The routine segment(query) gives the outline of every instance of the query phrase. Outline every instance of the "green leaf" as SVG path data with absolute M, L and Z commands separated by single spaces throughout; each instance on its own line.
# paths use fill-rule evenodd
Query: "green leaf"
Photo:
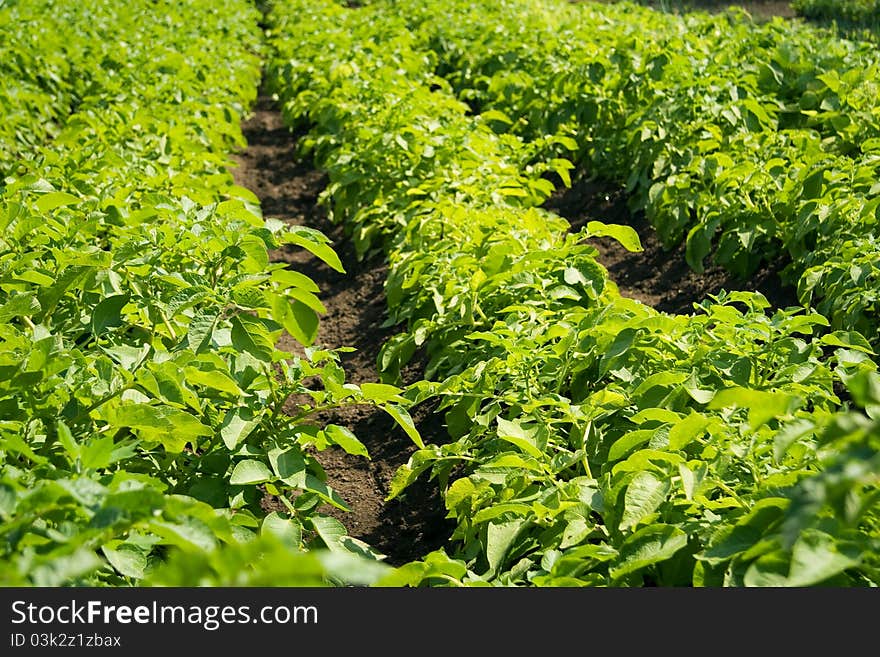
M 187 383 L 212 389 L 235 396 L 244 396 L 245 394 L 232 378 L 220 370 L 203 371 L 187 368 L 186 373 Z
M 467 567 L 463 562 L 450 559 L 442 549 L 440 549 L 427 555 L 424 560 L 411 562 L 392 570 L 377 583 L 377 587 L 416 587 L 433 577 L 439 577 L 443 580 L 452 579 L 459 580 L 467 574 Z
M 291 302 L 282 295 L 272 295 L 272 301 L 273 319 L 283 326 L 286 331 L 303 346 L 311 346 L 317 338 L 319 326 L 319 319 L 314 310 L 297 300 Z
M 541 458 L 545 455 L 537 446 L 535 438 L 535 430 L 526 430 L 518 422 L 506 420 L 499 416 L 496 419 L 498 427 L 498 437 L 516 446 L 528 454 L 536 458 Z
M 112 329 L 122 326 L 124 322 L 121 316 L 121 312 L 123 308 L 128 302 L 131 297 L 127 294 L 121 294 L 108 297 L 99 302 L 95 308 L 92 315 L 91 322 L 92 332 L 96 335 L 101 335 Z
M 18 434 L 11 433 L 4 436 L 0 433 L 0 447 L 5 451 L 10 451 L 22 454 L 32 461 L 42 464 L 47 462 L 46 458 L 34 452 L 25 440 Z
M 383 405 L 383 409 L 391 416 L 404 431 L 414 443 L 418 447 L 423 449 L 425 445 L 408 411 L 399 405 L 388 403 Z
M 230 475 L 230 484 L 235 485 L 252 485 L 272 481 L 274 476 L 264 462 L 251 459 L 247 459 L 238 462 Z
M 767 533 L 777 526 L 789 502 L 786 498 L 769 497 L 758 501 L 746 515 L 738 519 L 733 526 L 722 526 L 717 529 L 706 550 L 702 553 L 696 557 L 713 565 L 721 564 L 748 550 L 761 541 Z
M 333 250 L 326 242 L 326 238 L 318 231 L 301 226 L 297 226 L 292 228 L 283 238 L 287 242 L 302 247 L 323 261 L 337 272 L 346 273 L 339 258 Z
M 541 465 L 536 459 L 526 457 L 518 453 L 508 452 L 504 452 L 492 458 L 483 464 L 489 468 L 509 468 L 522 469 L 537 472 L 544 471 Z
M 33 567 L 32 574 L 33 585 L 40 588 L 57 587 L 67 585 L 105 566 L 105 564 L 96 553 L 94 549 L 86 548 L 81 548 L 70 554 L 54 554 L 48 563 Z
M 555 173 L 559 176 L 566 188 L 571 188 L 572 183 L 570 171 L 574 168 L 574 164 L 570 160 L 559 158 L 554 158 L 549 163 L 550 166 Z
M 32 283 L 40 287 L 47 287 L 53 285 L 56 280 L 52 277 L 35 270 L 30 270 L 18 273 L 15 276 L 17 280 Z
M 39 212 L 44 213 L 60 207 L 79 203 L 81 199 L 66 192 L 50 192 L 41 196 L 37 201 L 35 205 Z
M 339 579 L 349 585 L 366 587 L 376 584 L 384 577 L 395 570 L 377 560 L 377 553 L 361 542 L 351 538 L 348 546 L 349 552 L 319 551 L 317 555 L 321 563 L 334 579 Z
M 860 562 L 859 550 L 818 530 L 806 529 L 792 547 L 791 566 L 786 585 L 793 587 L 813 586 L 826 581 L 850 568 L 858 566 Z
M 616 224 L 608 224 L 596 221 L 588 221 L 586 228 L 587 234 L 591 237 L 611 237 L 617 241 L 630 252 L 641 252 L 644 250 L 640 242 L 638 234 L 631 226 Z
M 491 574 L 495 574 L 502 565 L 508 552 L 521 531 L 525 528 L 527 520 L 520 518 L 505 522 L 490 522 L 486 529 L 486 554 Z
M 201 413 L 202 409 L 199 397 L 191 390 L 184 385 L 185 379 L 184 371 L 173 362 L 166 361 L 160 363 L 150 362 L 145 370 L 152 376 L 153 382 L 149 381 L 147 376 L 140 377 L 146 371 L 142 370 L 139 374 L 139 382 L 143 379 L 142 384 L 155 396 L 165 401 L 176 405 L 187 406 L 197 413 Z
M 282 515 L 277 512 L 271 512 L 264 519 L 260 528 L 260 533 L 263 535 L 270 534 L 281 540 L 282 543 L 293 549 L 300 549 L 302 538 L 302 526 L 294 519 L 286 515 Z
M 692 411 L 688 416 L 678 422 L 670 429 L 669 436 L 669 448 L 674 451 L 681 450 L 701 434 L 709 424 L 710 419 L 694 411 Z
M 225 416 L 220 429 L 221 436 L 225 445 L 230 451 L 234 451 L 250 434 L 260 423 L 261 416 L 253 417 L 252 410 L 238 408 L 228 412 Z
M 200 386 L 208 388 L 232 395 L 238 397 L 245 394 L 232 378 L 225 372 L 207 363 L 198 363 L 197 365 L 187 366 L 184 371 L 186 380 L 190 385 Z
M 874 371 L 861 371 L 848 379 L 846 385 L 852 396 L 854 401 L 861 407 L 869 410 L 873 407 L 880 407 L 880 376 Z
M 198 554 L 213 551 L 217 545 L 217 537 L 210 527 L 200 518 L 183 516 L 176 522 L 170 522 L 159 520 L 150 521 L 147 526 L 151 531 L 165 539 L 166 543 L 177 546 L 184 550 Z
M 716 391 L 712 389 L 704 389 L 699 387 L 699 381 L 695 371 L 683 384 L 684 389 L 693 400 L 700 404 L 707 404 L 714 398 Z
M 59 442 L 72 460 L 79 458 L 81 454 L 81 447 L 76 441 L 70 429 L 60 418 L 56 423 L 56 428 Z
M 48 315 L 52 313 L 55 307 L 70 289 L 75 289 L 82 285 L 85 279 L 94 272 L 94 267 L 76 265 L 68 267 L 58 274 L 56 283 L 50 287 L 41 289 L 39 297 L 42 315 Z
M 290 269 L 281 269 L 272 272 L 271 276 L 272 280 L 277 282 L 281 287 L 282 291 L 294 287 L 317 294 L 320 290 L 319 286 L 310 278 L 304 274 Z
M 294 300 L 298 301 L 316 313 L 323 314 L 327 312 L 327 310 L 325 306 L 315 294 L 296 288 L 292 288 L 287 291 L 287 296 Z
M 94 437 L 88 440 L 82 448 L 81 457 L 81 464 L 84 469 L 92 469 L 97 470 L 105 468 L 111 463 L 111 457 L 114 447 L 113 437 L 108 435 L 98 437 Z
M 239 242 L 238 246 L 246 256 L 241 263 L 241 268 L 247 272 L 261 272 L 265 270 L 269 263 L 268 255 L 265 244 L 262 239 L 251 235 L 247 235 Z
M 875 353 L 866 338 L 859 333 L 852 331 L 835 331 L 823 336 L 818 339 L 818 344 L 822 345 L 848 348 L 870 354 Z
M 675 465 L 684 462 L 684 458 L 679 454 L 662 450 L 657 450 L 649 448 L 644 448 L 633 453 L 625 460 L 616 464 L 612 468 L 612 474 L 617 474 L 623 472 L 632 472 L 649 471 L 657 467 L 657 462 Z M 664 465 L 663 470 L 667 470 Z
M 334 490 L 325 483 L 313 475 L 306 473 L 301 488 L 310 492 L 317 494 L 321 499 L 335 507 L 345 511 L 351 510 L 343 498 Z
M 218 316 L 218 312 L 213 310 L 203 310 L 197 312 L 189 324 L 185 341 L 180 345 L 187 347 L 197 354 L 204 352 L 209 348 Z
M 786 586 L 787 582 L 786 572 L 788 565 L 787 554 L 780 549 L 761 556 L 750 564 L 742 580 L 741 584 L 746 587 L 765 587 L 780 588 Z
M 348 429 L 339 425 L 329 424 L 323 430 L 328 439 L 341 447 L 348 453 L 354 455 L 363 456 L 369 459 L 370 457 L 366 446 Z
M 232 326 L 231 337 L 233 346 L 239 350 L 250 354 L 259 360 L 267 362 L 271 362 L 274 352 L 274 343 L 264 325 L 253 317 L 245 314 L 239 314 L 231 318 Z
M 734 387 L 718 391 L 707 408 L 713 410 L 733 406 L 749 408 L 749 424 L 751 428 L 755 429 L 773 418 L 787 415 L 792 402 L 798 399 L 796 396 L 782 392 L 771 392 L 739 387 Z
M 711 237 L 712 235 L 707 226 L 699 224 L 690 229 L 686 239 L 685 259 L 688 265 L 698 274 L 703 273 L 704 269 L 704 260 L 711 250 Z
M 587 538 L 594 528 L 594 524 L 588 523 L 583 517 L 577 517 L 568 522 L 562 536 L 562 538 L 559 544 L 559 548 L 563 550 L 576 545 L 587 539 Z
M 100 349 L 127 370 L 131 372 L 139 368 L 148 356 L 152 350 L 151 344 L 144 344 L 139 348 L 123 344 L 120 345 L 103 347 Z
M 641 529 L 629 537 L 620 547 L 619 565 L 611 570 L 610 574 L 613 580 L 618 580 L 651 565 L 668 560 L 687 545 L 687 533 L 675 526 L 655 524 Z
M 405 402 L 406 400 L 399 394 L 403 391 L 395 386 L 378 383 L 367 383 L 360 384 L 361 391 L 365 400 L 381 403 L 392 401 L 395 402 Z
M 650 472 L 644 471 L 636 474 L 626 489 L 623 514 L 620 525 L 621 531 L 634 527 L 644 519 L 652 515 L 665 500 L 671 488 L 671 482 L 667 479 L 662 479 Z
M 344 540 L 348 534 L 347 530 L 343 524 L 334 518 L 326 516 L 315 516 L 309 519 L 313 528 L 329 550 L 336 552 L 348 552 L 344 545 Z
M 437 455 L 435 452 L 429 449 L 422 449 L 413 453 L 407 463 L 399 467 L 393 476 L 386 499 L 386 501 L 390 501 L 396 497 L 407 487 L 418 478 L 418 476 L 431 467 Z
M 34 293 L 25 293 L 13 296 L 4 304 L 0 308 L 0 324 L 4 324 L 17 317 L 25 316 L 29 317 L 41 312 L 41 306 Z
M 163 406 L 154 406 L 147 404 L 125 404 L 108 413 L 108 422 L 115 428 L 129 427 L 137 430 L 145 439 L 159 441 L 168 452 L 177 453 L 182 451 L 187 442 L 194 442 L 200 436 L 210 436 L 214 434 L 211 428 L 201 423 L 197 418 L 182 410 Z
M 655 430 L 638 430 L 627 433 L 613 443 L 610 448 L 607 458 L 608 463 L 614 462 L 619 460 L 628 454 L 634 449 L 648 442 L 655 434 Z
M 333 489 L 316 477 L 308 473 L 307 466 L 302 452 L 297 449 L 292 449 L 281 453 L 271 452 L 269 456 L 271 465 L 281 481 L 292 487 L 313 492 L 326 502 L 344 511 L 350 510 L 345 501 Z
M 486 121 L 497 121 L 511 126 L 514 123 L 512 119 L 502 112 L 494 109 L 490 109 L 481 113 L 481 118 Z
M 291 449 L 281 452 L 274 450 L 269 453 L 270 464 L 279 478 L 296 487 L 301 487 L 304 482 L 307 465 L 303 453 L 298 449 Z M 300 476 L 300 480 L 294 481 L 286 481 L 290 478 Z
M 815 431 L 816 428 L 815 423 L 805 419 L 799 419 L 792 422 L 788 423 L 774 436 L 773 445 L 774 460 L 778 463 L 782 461 L 789 448 L 796 442 Z
M 532 511 L 532 507 L 528 504 L 512 503 L 499 503 L 482 509 L 475 514 L 472 518 L 473 524 L 481 524 L 507 514 L 517 515 L 522 517 L 530 515 Z
M 489 488 L 489 483 L 485 481 L 475 481 L 470 478 L 463 478 L 455 481 L 448 488 L 444 497 L 445 506 L 450 511 L 459 513 L 463 510 L 469 512 L 473 500 L 477 498 Z
M 696 473 L 683 463 L 678 464 L 679 474 L 681 478 L 682 486 L 686 499 L 690 501 L 694 500 L 694 494 L 700 482 L 698 475 L 703 473 Z
M 147 558 L 141 549 L 135 546 L 121 543 L 116 550 L 104 545 L 101 550 L 107 560 L 118 572 L 124 576 L 136 579 L 141 579 L 145 576 L 145 572 L 147 565 Z
M 552 141 L 561 145 L 567 149 L 571 151 L 577 151 L 579 147 L 577 141 L 570 137 L 563 135 L 557 135 L 552 136 Z

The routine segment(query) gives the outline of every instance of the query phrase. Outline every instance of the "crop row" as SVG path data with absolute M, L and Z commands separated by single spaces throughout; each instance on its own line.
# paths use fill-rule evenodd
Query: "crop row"
M 880 63 L 875 47 L 841 40 L 816 30 L 780 20 L 757 24 L 740 14 L 672 16 L 626 3 L 610 5 L 551 2 L 449 3 L 441 13 L 432 0 L 403 1 L 411 29 L 440 56 L 439 71 L 476 112 L 492 112 L 494 128 L 531 140 L 553 134 L 573 139 L 577 146 L 571 156 L 580 170 L 626 185 L 632 209 L 643 210 L 667 247 L 686 240 L 688 263 L 699 272 L 708 256 L 739 276 L 749 276 L 763 261 L 785 266 L 784 278 L 797 285 L 800 300 L 828 317 L 834 327 L 876 335 L 880 320 L 880 254 L 877 229 L 880 206 Z
M 857 332 L 827 329 L 827 320 L 813 312 L 794 309 L 771 311 L 761 295 L 737 293 L 704 300 L 693 316 L 667 316 L 620 295 L 588 243 L 591 236 L 610 235 L 632 250 L 641 248 L 632 229 L 595 222 L 573 235 L 565 221 L 537 207 L 552 191 L 548 171 L 567 182 L 572 163 L 557 155 L 579 148 L 569 131 L 532 129 L 527 140 L 497 126 L 508 119 L 498 110 L 475 116 L 446 80 L 475 73 L 461 52 L 454 69 L 423 36 L 436 25 L 450 26 L 436 4 L 428 22 L 409 2 L 378 2 L 354 9 L 330 1 L 277 0 L 269 16 L 272 52 L 268 76 L 290 124 L 311 126 L 305 148 L 330 177 L 325 199 L 362 249 L 384 245 L 391 267 L 386 287 L 391 320 L 405 323 L 405 330 L 385 344 L 378 363 L 387 381 L 395 382 L 400 367 L 420 349 L 428 353 L 427 378 L 405 393 L 417 403 L 439 397 L 450 440 L 419 449 L 393 479 L 392 497 L 424 475 L 438 481 L 456 528 L 448 547 L 398 569 L 387 582 L 412 585 L 744 585 L 877 584 L 880 517 L 876 502 L 880 444 L 878 379 L 870 345 Z M 473 25 L 454 12 L 458 27 L 493 42 L 492 9 L 520 3 L 476 3 Z M 514 31 L 497 30 L 509 46 L 560 41 L 527 20 Z M 537 85 L 528 108 L 555 107 L 556 93 Z M 588 63 L 573 58 L 559 75 L 568 77 L 570 64 L 589 75 Z M 497 69 L 515 75 L 509 59 L 499 59 Z M 580 124 L 586 129 L 595 124 L 595 115 Z M 844 388 L 853 402 L 840 401 Z
M 0 175 L 6 176 L 15 160 L 26 155 L 29 149 L 39 145 L 56 132 L 58 125 L 69 113 L 76 98 L 75 80 L 70 73 L 70 61 L 86 60 L 86 54 L 68 51 L 61 24 L 75 25 L 78 30 L 84 27 L 76 8 L 68 3 L 46 2 L 18 3 L 0 12 L 0 31 L 5 36 L 0 46 L 0 106 L 3 112 L 3 121 L 0 125 Z
M 877 44 L 880 39 L 880 1 L 876 0 L 792 0 L 791 5 L 799 16 L 822 25 L 830 26 L 835 32 L 847 38 L 861 40 Z
M 862 24 L 875 27 L 880 25 L 880 3 L 876 0 L 793 0 L 792 7 L 801 15 L 812 19 L 835 20 L 851 24 Z
M 327 582 L 329 567 L 339 578 L 355 553 L 370 554 L 338 522 L 315 510 L 324 503 L 346 508 L 307 449 L 338 445 L 363 456 L 367 450 L 346 428 L 312 423 L 314 411 L 353 401 L 381 406 L 403 423 L 409 421 L 395 387 L 348 385 L 335 353 L 315 348 L 289 353 L 275 346 L 284 329 L 305 346 L 313 343 L 322 306 L 310 278 L 269 261 L 269 251 L 287 245 L 308 250 L 340 270 L 340 262 L 319 232 L 262 218 L 256 196 L 233 183 L 229 153 L 245 145 L 238 122 L 255 97 L 260 75 L 260 13 L 246 0 L 217 2 L 157 0 L 58 2 L 46 1 L 0 6 L 0 25 L 11 28 L 2 48 L 15 57 L 0 59 L 4 74 L 0 109 L 14 127 L 2 135 L 4 180 L 0 192 L 0 578 L 3 585 L 270 584 Z M 368 565 L 350 575 L 357 581 L 377 575 Z M 266 513 L 267 499 L 284 511 Z M 46 98 L 45 115 L 31 113 Z M 305 554 L 309 547 L 331 549 L 320 554 Z

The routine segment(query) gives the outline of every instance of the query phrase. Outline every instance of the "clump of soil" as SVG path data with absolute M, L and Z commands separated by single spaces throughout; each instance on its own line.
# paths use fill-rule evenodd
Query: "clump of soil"
M 740 290 L 761 292 L 774 307 L 800 306 L 794 288 L 782 284 L 779 273 L 787 263 L 782 259 L 764 266 L 747 280 L 739 280 L 719 266 L 709 266 L 701 275 L 695 272 L 686 264 L 684 243 L 669 251 L 664 248 L 657 235 L 641 212 L 630 212 L 624 191 L 614 184 L 588 179 L 576 180 L 570 189 L 559 188 L 543 206 L 548 209 L 570 220 L 573 230 L 578 230 L 589 221 L 629 225 L 638 233 L 644 252 L 630 253 L 613 238 L 594 238 L 590 241 L 599 251 L 599 262 L 607 269 L 612 280 L 616 282 L 622 295 L 635 299 L 660 311 L 676 314 L 691 314 L 695 304 L 723 290 L 731 291 Z
M 284 262 L 314 280 L 321 290 L 319 296 L 328 311 L 321 319 L 317 344 L 329 348 L 352 347 L 356 350 L 341 355 L 341 363 L 349 382 L 360 383 L 377 381 L 376 359 L 383 343 L 397 331 L 382 325 L 386 318 L 384 286 L 388 267 L 380 255 L 358 262 L 353 246 L 339 225 L 332 224 L 317 199 L 327 183 L 326 176 L 298 154 L 299 135 L 289 132 L 271 98 L 261 95 L 250 117 L 241 125 L 249 147 L 237 156 L 236 183 L 253 191 L 259 197 L 264 215 L 320 230 L 330 238 L 346 272 L 340 274 L 303 249 L 291 248 L 271 253 L 273 262 Z M 339 519 L 353 537 L 363 540 L 387 556 L 387 563 L 398 565 L 421 557 L 444 544 L 453 527 L 445 517 L 445 506 L 434 483 L 420 480 L 395 500 L 385 501 L 393 473 L 406 462 L 416 446 L 384 411 L 367 406 L 353 405 L 314 416 L 316 423 L 341 425 L 351 430 L 366 446 L 372 459 L 350 455 L 335 447 L 315 454 L 327 474 L 327 483 L 345 499 L 352 511 L 344 512 L 328 507 L 321 510 Z M 425 442 L 444 442 L 447 438 L 442 419 L 429 401 L 412 410 L 413 418 Z M 416 364 L 403 374 L 408 383 L 422 377 Z M 283 337 L 280 347 L 296 352 L 300 347 L 288 336 Z

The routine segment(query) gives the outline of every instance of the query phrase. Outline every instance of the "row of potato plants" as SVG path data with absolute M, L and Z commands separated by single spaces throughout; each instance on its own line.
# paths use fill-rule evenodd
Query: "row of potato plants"
M 56 132 L 59 124 L 69 113 L 78 96 L 76 87 L 79 78 L 70 75 L 70 61 L 84 61 L 88 56 L 81 52 L 75 53 L 68 49 L 82 42 L 67 43 L 64 39 L 63 24 L 84 27 L 76 6 L 58 2 L 38 2 L 34 3 L 15 3 L 0 10 L 0 32 L 5 36 L 0 45 L 0 107 L 4 111 L 0 129 L 0 176 L 5 177 L 17 159 L 26 156 L 30 149 L 41 144 Z
M 271 249 L 304 248 L 341 271 L 339 260 L 321 233 L 262 216 L 256 196 L 233 183 L 230 154 L 244 145 L 239 121 L 255 98 L 261 73 L 261 13 L 248 1 L 104 0 L 64 3 L 47 0 L 0 7 L 5 52 L 1 116 L 11 118 L 14 132 L 1 134 L 4 178 L 0 187 L 0 585 L 274 584 L 369 583 L 386 570 L 365 545 L 347 536 L 344 526 L 321 510 L 325 504 L 346 508 L 313 455 L 331 444 L 366 457 L 366 449 L 347 428 L 314 423 L 314 412 L 343 404 L 366 403 L 384 408 L 416 436 L 396 387 L 347 384 L 336 353 L 313 346 L 322 307 L 315 282 L 268 257 Z M 285 330 L 303 346 L 291 354 L 275 346 Z M 45 117 L 31 110 L 46 99 Z
M 441 57 L 439 71 L 473 110 L 491 117 L 494 128 L 531 140 L 551 134 L 575 140 L 570 156 L 581 171 L 625 185 L 632 209 L 643 211 L 667 247 L 686 241 L 688 263 L 700 272 L 707 257 L 745 278 L 764 262 L 785 263 L 784 279 L 796 285 L 799 299 L 829 318 L 833 326 L 877 336 L 880 325 L 880 249 L 877 229 L 880 213 L 880 62 L 875 46 L 843 40 L 813 28 L 779 19 L 759 24 L 743 13 L 670 15 L 628 3 L 614 4 L 510 1 L 444 3 L 442 12 L 434 0 L 405 0 L 399 4 L 413 30 Z
M 880 24 L 880 2 L 876 0 L 793 0 L 791 4 L 798 14 L 811 19 L 836 20 L 850 24 L 861 24 L 876 27 Z
M 829 27 L 839 34 L 847 38 L 868 41 L 877 44 L 880 40 L 880 1 L 876 0 L 794 0 L 790 3 L 797 15 L 807 20 Z
M 641 246 L 630 228 L 593 222 L 574 234 L 564 220 L 538 207 L 552 191 L 548 171 L 567 182 L 572 163 L 561 157 L 541 158 L 549 149 L 574 149 L 567 134 L 523 140 L 511 132 L 495 132 L 500 113 L 475 114 L 454 93 L 436 51 L 411 29 L 410 2 L 372 3 L 354 9 L 328 0 L 276 0 L 269 15 L 271 55 L 267 78 L 291 126 L 311 128 L 303 147 L 331 179 L 324 200 L 363 251 L 383 246 L 391 265 L 386 287 L 391 322 L 403 324 L 404 331 L 387 342 L 377 362 L 387 381 L 396 384 L 400 367 L 421 350 L 427 354 L 426 378 L 404 393 L 416 403 L 439 399 L 450 439 L 418 449 L 394 477 L 389 497 L 401 495 L 421 476 L 437 481 L 456 527 L 447 546 L 400 568 L 383 583 L 417 586 L 504 585 L 877 585 L 880 536 L 877 478 L 880 471 L 880 385 L 869 342 L 855 332 L 829 329 L 826 318 L 804 309 L 771 310 L 762 295 L 736 292 L 704 300 L 693 316 L 668 316 L 622 296 L 597 261 L 589 237 L 611 235 L 633 251 Z

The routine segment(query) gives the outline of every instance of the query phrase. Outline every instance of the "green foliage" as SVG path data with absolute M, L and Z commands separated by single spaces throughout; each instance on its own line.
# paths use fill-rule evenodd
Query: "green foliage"
M 260 76 L 260 16 L 248 2 L 94 1 L 79 3 L 57 18 L 58 38 L 44 42 L 27 37 L 26 24 L 11 42 L 33 61 L 64 59 L 66 66 L 35 81 L 48 95 L 69 87 L 72 99 L 59 110 L 57 126 L 28 140 L 3 140 L 3 153 L 18 153 L 23 143 L 34 148 L 11 166 L 0 190 L 0 580 L 3 584 L 62 585 L 136 584 L 147 582 L 235 582 L 296 580 L 289 571 L 240 569 L 264 549 L 274 560 L 284 548 L 255 540 L 268 534 L 279 537 L 291 555 L 312 548 L 378 558 L 317 509 L 325 504 L 344 509 L 348 506 L 330 486 L 313 452 L 334 445 L 366 457 L 364 445 L 343 427 L 315 425 L 315 413 L 344 404 L 363 403 L 387 409 L 417 437 L 397 388 L 364 389 L 346 382 L 337 353 L 312 344 L 323 307 L 309 278 L 270 261 L 269 250 L 289 245 L 304 248 L 341 271 L 340 261 L 320 232 L 262 217 L 256 196 L 233 183 L 229 153 L 245 144 L 238 123 L 255 96 Z M 300 342 L 293 354 L 275 346 L 285 330 Z M 0 104 L 12 116 L 29 109 L 15 97 Z M 303 557 L 302 566 L 317 578 L 323 558 Z M 0 9 L 4 22 L 23 8 Z M 272 500 L 280 511 L 269 514 L 264 505 Z
M 4 119 L 0 125 L 0 177 L 8 174 L 17 158 L 26 157 L 30 150 L 57 134 L 60 125 L 85 91 L 85 80 L 79 80 L 71 74 L 71 61 L 87 61 L 97 63 L 81 41 L 68 42 L 64 37 L 67 23 L 83 29 L 86 21 L 79 8 L 68 3 L 44 1 L 0 6 L 0 32 L 5 36 L 0 45 L 0 106 Z
M 524 116 L 555 111 L 559 101 L 592 113 L 592 119 L 572 125 L 593 128 L 597 110 L 585 93 L 572 100 L 556 87 L 533 86 L 517 56 L 545 63 L 544 43 L 559 44 L 555 14 L 537 3 L 448 3 L 379 1 L 353 11 L 331 2 L 292 0 L 273 3 L 270 78 L 291 123 L 308 125 L 310 150 L 331 179 L 325 200 L 366 249 L 380 237 L 392 265 L 386 286 L 391 323 L 404 323 L 404 331 L 386 343 L 378 363 L 388 384 L 419 349 L 428 354 L 427 378 L 405 392 L 414 403 L 439 398 L 451 440 L 418 449 L 395 476 L 389 496 L 396 497 L 421 476 L 437 480 L 456 528 L 448 547 L 404 566 L 379 582 L 386 585 L 635 586 L 877 584 L 876 555 L 878 547 L 876 373 L 872 347 L 858 332 L 831 328 L 825 316 L 802 309 L 771 309 L 762 295 L 745 293 L 722 294 L 702 302 L 691 316 L 667 316 L 621 296 L 597 260 L 589 237 L 609 234 L 631 249 L 641 248 L 630 230 L 594 223 L 571 235 L 564 220 L 536 208 L 553 187 L 543 175 L 553 170 L 565 183 L 580 136 L 564 115 L 552 131 Z M 569 79 L 571 66 L 599 81 L 609 71 L 575 58 L 551 62 L 544 72 Z M 740 115 L 743 133 L 763 117 Z M 527 106 L 500 102 L 527 95 Z M 508 23 L 489 23 L 500 14 L 511 17 Z
M 178 551 L 165 563 L 153 570 L 150 575 L 142 584 L 146 586 L 214 586 L 281 587 L 366 586 L 376 584 L 393 572 L 391 568 L 373 559 L 364 558 L 348 550 L 320 550 L 302 551 L 298 550 L 298 541 L 279 525 L 250 541 L 228 545 L 212 551 L 188 552 Z
M 802 16 L 813 19 L 834 20 L 852 24 L 872 24 L 876 26 L 880 20 L 880 3 L 876 0 L 793 0 L 792 7 Z
M 255 96 L 263 47 L 257 10 L 248 2 L 42 2 L 0 6 L 3 41 L 0 218 L 0 581 L 5 585 L 753 586 L 880 585 L 880 387 L 873 345 L 858 331 L 876 328 L 877 59 L 871 50 L 777 22 L 757 27 L 740 15 L 675 17 L 626 6 L 378 0 L 355 9 L 327 0 L 277 0 L 267 4 L 271 51 L 267 77 L 291 124 L 309 127 L 304 149 L 331 178 L 323 200 L 351 234 L 360 253 L 383 248 L 389 259 L 389 321 L 402 329 L 379 354 L 382 383 L 348 384 L 337 353 L 314 344 L 322 306 L 313 280 L 270 261 L 270 249 L 299 246 L 341 271 L 325 235 L 262 216 L 256 196 L 232 183 L 228 154 L 243 144 L 238 122 Z M 669 243 L 685 238 L 695 268 L 709 255 L 741 273 L 787 249 L 807 308 L 772 309 L 761 294 L 723 293 L 697 304 L 692 315 L 668 316 L 622 296 L 597 261 L 591 237 L 611 236 L 633 251 L 642 247 L 630 228 L 593 222 L 577 233 L 539 206 L 578 164 L 628 182 L 635 207 L 643 207 Z M 425 476 L 438 483 L 455 530 L 448 546 L 393 570 L 322 508 L 347 509 L 313 454 L 332 445 L 368 458 L 364 443 L 342 426 L 316 424 L 317 413 L 351 402 L 382 407 L 418 446 L 392 480 L 390 498 Z M 431 399 L 438 402 L 450 436 L 439 444 L 423 443 L 406 408 Z M 400 370 L 420 351 L 427 356 L 427 380 L 399 389 Z M 285 331 L 299 343 L 292 354 L 276 346 Z
M 835 32 L 847 38 L 868 41 L 875 43 L 880 42 L 880 3 L 876 0 L 793 0 L 791 6 L 799 16 L 823 26 L 827 26 Z
M 880 205 L 877 156 L 880 133 L 880 60 L 874 45 L 853 43 L 790 21 L 753 22 L 746 13 L 669 15 L 629 4 L 530 2 L 481 3 L 452 2 L 440 13 L 430 0 L 406 1 L 408 24 L 440 59 L 438 70 L 474 111 L 506 115 L 507 123 L 491 123 L 498 132 L 555 145 L 542 151 L 544 157 L 571 156 L 580 170 L 625 184 L 633 210 L 643 210 L 667 247 L 686 241 L 689 265 L 701 272 L 708 258 L 740 276 L 747 277 L 763 262 L 790 259 L 785 279 L 797 285 L 802 304 L 817 308 L 837 328 L 876 335 L 879 324 L 877 218 Z M 577 146 L 567 155 L 547 135 L 571 139 Z

